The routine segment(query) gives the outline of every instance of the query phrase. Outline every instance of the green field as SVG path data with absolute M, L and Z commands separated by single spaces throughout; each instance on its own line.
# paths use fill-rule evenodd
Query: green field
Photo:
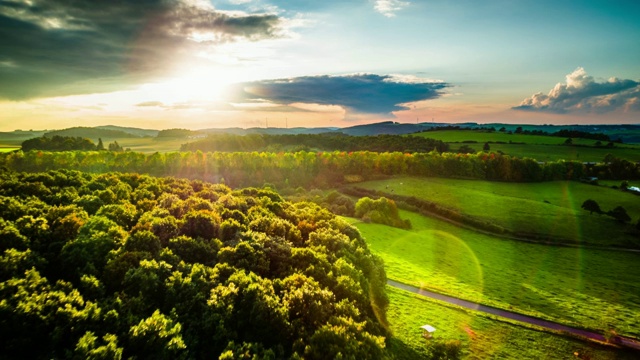
M 0 147 L 0 153 L 9 152 L 21 149 L 18 147 Z
M 401 217 L 410 219 L 414 228 L 408 231 L 381 225 L 353 221 L 364 237 L 372 251 L 384 259 L 387 275 L 391 279 L 469 300 L 567 323 L 603 331 L 612 326 L 618 333 L 640 337 L 640 269 L 636 265 L 640 259 L 640 254 L 623 252 L 550 246 L 499 239 L 457 227 L 448 223 L 401 210 Z
M 560 358 L 577 358 L 574 353 L 578 353 L 581 358 L 588 356 L 592 359 L 633 359 L 635 354 L 626 354 L 612 348 L 508 323 L 495 320 L 472 311 L 446 306 L 436 301 L 419 297 L 410 293 L 387 286 L 387 290 L 390 300 L 388 316 L 394 337 L 389 346 L 389 350 L 396 355 L 396 359 L 425 359 L 430 342 L 441 340 L 461 340 L 464 358 L 472 359 L 505 358 L 531 359 Z M 434 340 L 423 340 L 420 325 L 429 324 L 435 327 Z
M 640 247 L 640 238 L 634 226 L 640 217 L 640 197 L 604 186 L 595 186 L 574 182 L 512 183 L 452 179 L 403 177 L 384 180 L 359 183 L 360 187 L 420 198 L 500 226 L 515 232 L 538 234 L 551 237 L 557 241 L 580 244 L 585 243 L 605 246 Z M 580 207 L 586 199 L 594 199 L 604 212 L 622 205 L 632 219 L 632 224 L 622 224 L 607 215 L 591 214 Z
M 456 130 L 442 131 L 433 131 L 420 133 L 411 135 L 426 137 L 441 140 L 450 144 L 452 150 L 459 148 L 465 140 L 478 142 L 465 144 L 477 151 L 481 151 L 485 142 L 490 142 L 490 151 L 501 151 L 508 155 L 520 157 L 527 157 L 536 159 L 540 161 L 573 160 L 594 162 L 603 160 L 606 154 L 611 153 L 617 157 L 640 162 L 640 145 L 618 144 L 613 148 L 599 147 L 592 147 L 596 142 L 596 140 L 574 138 L 572 144 L 584 146 L 567 146 L 563 145 L 566 138 L 548 136 L 513 134 L 509 134 L 498 132 L 491 133 L 487 132 Z M 501 145 L 495 142 L 504 142 Z M 517 143 L 511 145 L 509 142 Z

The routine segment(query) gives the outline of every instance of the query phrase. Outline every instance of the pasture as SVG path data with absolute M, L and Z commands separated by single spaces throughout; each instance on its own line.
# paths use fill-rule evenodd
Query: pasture
M 500 239 L 461 228 L 445 222 L 402 210 L 399 216 L 410 219 L 413 230 L 405 230 L 350 219 L 363 235 L 373 253 L 383 258 L 388 278 L 401 282 L 472 301 L 552 320 L 602 331 L 612 329 L 621 334 L 640 337 L 640 269 L 636 265 L 640 259 L 640 253 L 634 253 L 561 247 L 526 243 Z
M 432 131 L 414 134 L 411 136 L 419 136 L 441 140 L 450 144 L 452 152 L 462 145 L 467 145 L 476 151 L 481 151 L 485 142 L 490 142 L 490 151 L 496 152 L 501 151 L 506 154 L 512 156 L 532 158 L 541 161 L 574 160 L 580 161 L 599 162 L 603 160 L 606 154 L 610 153 L 617 157 L 633 161 L 640 161 L 640 146 L 628 144 L 616 144 L 612 149 L 605 146 L 595 147 L 596 140 L 575 138 L 572 139 L 574 146 L 563 145 L 567 138 L 548 136 L 513 134 L 506 133 L 457 130 L 445 130 L 441 131 Z M 607 142 L 602 142 L 604 146 Z
M 505 358 L 536 359 L 551 358 L 576 358 L 575 353 L 581 358 L 604 359 L 634 359 L 633 354 L 627 354 L 612 348 L 530 328 L 496 320 L 486 315 L 474 311 L 464 310 L 387 286 L 387 293 L 390 299 L 390 305 L 387 313 L 394 336 L 390 341 L 389 350 L 395 354 L 398 359 L 425 359 L 430 342 L 441 340 L 460 340 L 465 358 L 472 359 Z M 435 327 L 434 340 L 423 340 L 419 326 L 429 324 Z
M 640 217 L 640 202 L 638 196 L 605 186 L 596 186 L 575 182 L 562 181 L 535 183 L 511 183 L 470 180 L 431 178 L 400 177 L 389 179 L 360 183 L 356 186 L 407 196 L 414 196 L 500 226 L 510 231 L 551 237 L 552 241 L 605 246 L 640 248 L 640 236 L 634 226 Z M 603 211 L 611 210 L 618 206 L 624 207 L 632 220 L 630 224 L 623 224 L 606 215 L 592 214 L 580 208 L 586 199 L 594 199 Z

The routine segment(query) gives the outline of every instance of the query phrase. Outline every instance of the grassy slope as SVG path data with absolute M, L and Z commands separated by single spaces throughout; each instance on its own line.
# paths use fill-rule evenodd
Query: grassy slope
M 508 155 L 533 158 L 542 161 L 568 160 L 589 161 L 602 161 L 607 152 L 619 157 L 634 161 L 640 161 L 640 146 L 625 144 L 621 145 L 617 144 L 615 148 L 574 147 L 562 145 L 567 138 L 534 135 L 508 134 L 498 132 L 492 133 L 460 130 L 456 131 L 432 131 L 412 135 L 436 139 L 451 143 L 452 150 L 463 144 L 456 144 L 465 141 L 477 141 L 477 144 L 466 144 L 477 151 L 481 151 L 484 142 L 505 142 L 506 144 L 490 144 L 491 151 L 501 151 Z M 588 139 L 576 139 L 572 142 L 577 145 L 593 146 L 596 141 Z M 510 142 L 526 143 L 524 144 L 508 144 Z
M 384 259 L 388 278 L 470 300 L 568 323 L 581 324 L 589 328 L 603 330 L 610 324 L 620 333 L 640 337 L 640 269 L 636 265 L 640 259 L 640 254 L 587 249 L 580 249 L 540 245 L 498 239 L 456 227 L 450 224 L 413 213 L 402 211 L 401 217 L 410 219 L 414 228 L 408 231 L 377 224 L 355 223 L 367 241 L 371 250 Z
M 19 149 L 19 147 L 0 147 L 0 153 L 7 152 L 9 152 L 14 151 Z
M 632 354 L 627 355 L 611 348 L 544 332 L 491 319 L 474 312 L 446 306 L 436 301 L 422 298 L 410 293 L 387 286 L 390 303 L 388 316 L 391 321 L 391 329 L 394 335 L 388 349 L 399 359 L 425 359 L 428 342 L 422 338 L 420 326 L 428 323 L 437 328 L 434 339 L 461 340 L 465 357 L 471 359 L 504 358 L 534 359 L 555 358 L 575 358 L 575 352 L 583 356 L 587 355 L 594 359 L 633 359 Z
M 513 231 L 541 234 L 571 242 L 634 247 L 640 247 L 640 241 L 631 224 L 622 224 L 605 215 L 592 214 L 579 208 L 586 199 L 596 200 L 604 212 L 623 205 L 635 225 L 640 217 L 640 197 L 607 187 L 600 187 L 574 182 L 513 183 L 433 178 L 408 178 L 404 177 L 385 180 L 361 183 L 357 186 L 403 195 L 421 198 L 504 227 Z

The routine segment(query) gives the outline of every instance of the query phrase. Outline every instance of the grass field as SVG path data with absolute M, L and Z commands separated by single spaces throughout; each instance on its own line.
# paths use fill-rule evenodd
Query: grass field
M 607 246 L 640 247 L 640 238 L 634 226 L 640 217 L 640 197 L 604 186 L 594 186 L 576 182 L 510 183 L 455 179 L 400 177 L 386 180 L 372 181 L 357 184 L 361 187 L 424 199 L 500 226 L 513 231 L 546 235 L 564 242 L 585 243 Z M 604 212 L 622 205 L 632 219 L 632 224 L 622 224 L 608 216 L 588 213 L 580 207 L 586 199 L 594 199 Z
M 535 158 L 540 161 L 572 160 L 585 161 L 602 161 L 607 153 L 611 153 L 617 157 L 640 162 L 640 145 L 618 144 L 613 148 L 600 147 L 602 148 L 591 147 L 597 142 L 594 140 L 573 138 L 573 144 L 578 145 L 591 146 L 589 147 L 562 145 L 567 138 L 533 135 L 509 134 L 498 132 L 490 133 L 477 131 L 451 130 L 449 131 L 432 131 L 411 135 L 426 137 L 441 140 L 450 144 L 452 151 L 461 146 L 463 141 L 476 141 L 477 143 L 465 144 L 477 151 L 481 151 L 485 142 L 491 142 L 490 151 L 500 151 L 512 156 Z M 526 143 L 524 144 L 509 144 L 510 141 L 514 143 Z M 504 142 L 504 144 L 499 144 L 495 142 Z
M 409 218 L 414 228 L 408 231 L 377 224 L 364 223 L 352 220 L 365 238 L 371 250 L 384 259 L 387 275 L 391 279 L 469 300 L 567 323 L 604 331 L 610 326 L 621 334 L 640 337 L 640 269 L 637 265 L 640 260 L 640 254 L 600 250 L 559 247 L 504 240 L 456 227 L 448 223 L 401 210 L 401 218 Z
M 390 342 L 389 349 L 399 359 L 424 359 L 427 355 L 427 348 L 431 340 L 422 339 L 420 325 L 429 324 L 435 327 L 434 340 L 461 340 L 464 358 L 473 359 L 505 358 L 516 359 L 567 359 L 571 358 L 612 359 L 634 359 L 633 354 L 627 354 L 612 348 L 507 323 L 482 316 L 475 312 L 446 306 L 436 301 L 422 298 L 410 293 L 387 286 L 390 303 L 388 314 L 394 336 Z
M 21 149 L 18 147 L 0 147 L 0 153 L 9 152 Z

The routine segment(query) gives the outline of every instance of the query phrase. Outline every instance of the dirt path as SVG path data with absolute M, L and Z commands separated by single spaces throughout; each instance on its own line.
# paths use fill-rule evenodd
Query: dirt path
M 542 327 L 553 330 L 565 332 L 585 338 L 602 342 L 606 342 L 605 338 L 602 334 L 592 331 L 575 328 L 549 321 L 529 316 L 472 302 L 449 296 L 425 290 L 388 279 L 387 284 L 393 287 L 418 294 L 422 296 L 442 301 L 470 309 L 483 312 L 502 317 Z M 613 343 L 633 349 L 640 350 L 640 342 L 633 339 L 617 336 L 612 339 Z

